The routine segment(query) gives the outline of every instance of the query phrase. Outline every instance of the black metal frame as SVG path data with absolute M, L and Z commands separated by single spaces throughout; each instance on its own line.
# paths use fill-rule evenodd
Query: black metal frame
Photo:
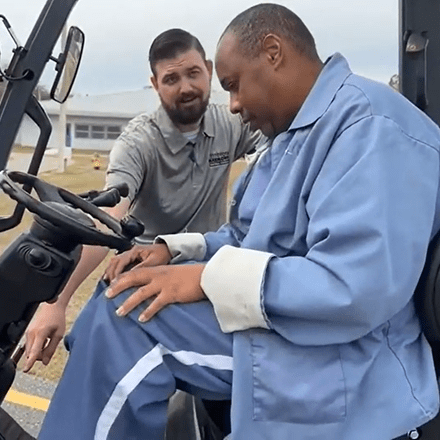
M 35 113 L 31 107 L 35 108 L 36 104 L 32 97 L 33 92 L 47 63 L 51 58 L 52 52 L 66 22 L 77 0 L 48 0 L 43 9 L 24 47 L 17 47 L 14 52 L 14 56 L 6 73 L 10 77 L 19 78 L 25 75 L 25 79 L 17 81 L 9 81 L 5 94 L 0 104 L 0 170 L 5 168 L 20 124 L 25 113 Z
M 399 75 L 401 92 L 411 101 L 430 116 L 436 123 L 440 124 L 440 8 L 438 0 L 400 0 L 399 11 Z
M 438 0 L 400 0 L 399 7 L 399 78 L 400 92 L 440 125 L 440 5 Z M 433 352 L 436 369 L 438 376 L 440 372 L 440 326 L 436 325 L 440 317 L 440 234 L 436 235 L 430 246 L 424 270 L 415 294 L 416 305 L 425 334 L 429 338 Z M 438 440 L 440 436 L 440 414 L 420 429 L 420 438 L 424 440 Z

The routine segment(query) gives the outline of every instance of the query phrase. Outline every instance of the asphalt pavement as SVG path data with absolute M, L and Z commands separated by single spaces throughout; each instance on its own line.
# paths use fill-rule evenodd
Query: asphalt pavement
M 37 437 L 45 414 L 45 410 L 52 396 L 56 386 L 56 383 L 44 380 L 35 376 L 27 374 L 18 371 L 12 387 L 1 407 L 27 432 L 34 437 Z

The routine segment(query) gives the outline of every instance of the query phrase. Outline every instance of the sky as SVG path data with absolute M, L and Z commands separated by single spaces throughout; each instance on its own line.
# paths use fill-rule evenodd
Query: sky
M 86 43 L 79 73 L 73 89 L 74 93 L 95 95 L 140 89 L 149 85 L 151 73 L 148 64 L 148 50 L 153 39 L 164 30 L 177 27 L 187 30 L 199 38 L 209 58 L 214 59 L 217 41 L 224 29 L 236 15 L 258 2 L 245 0 L 78 0 L 68 20 L 68 25 L 76 25 L 84 31 Z M 319 54 L 323 60 L 335 52 L 340 52 L 345 56 L 354 72 L 385 83 L 398 71 L 398 10 L 399 0 L 281 0 L 277 2 L 288 7 L 299 15 L 314 35 Z M 24 44 L 46 0 L 3 0 L 0 9 L 0 14 L 6 16 L 20 42 Z M 7 32 L 2 28 L 0 32 L 0 62 L 3 67 L 10 58 L 13 45 Z M 49 90 L 55 76 L 54 63 L 49 61 L 41 81 Z M 213 88 L 220 89 L 218 82 L 214 81 Z M 54 55 L 58 56 L 60 48 L 56 47 Z

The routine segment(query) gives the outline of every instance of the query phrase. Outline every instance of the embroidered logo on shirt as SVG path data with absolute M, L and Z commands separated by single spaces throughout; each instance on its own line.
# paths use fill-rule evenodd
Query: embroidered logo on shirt
M 230 163 L 229 152 L 221 152 L 219 153 L 214 153 L 210 154 L 209 161 L 209 166 L 211 167 L 215 167 L 223 165 L 228 164 Z

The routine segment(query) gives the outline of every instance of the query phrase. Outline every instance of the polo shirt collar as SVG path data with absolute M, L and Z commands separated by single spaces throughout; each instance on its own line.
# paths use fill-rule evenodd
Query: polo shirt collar
M 211 109 L 212 104 L 209 104 L 202 120 L 202 130 L 204 134 L 208 137 L 214 137 L 215 135 L 215 123 L 213 113 L 210 109 Z
M 175 154 L 184 148 L 188 144 L 188 140 L 172 122 L 162 105 L 161 104 L 156 113 L 156 122 L 165 140 L 171 151 Z M 212 113 L 209 109 L 209 105 L 202 119 L 202 130 L 205 135 L 209 137 L 214 137 L 215 131 L 215 126 Z
M 337 53 L 327 59 L 323 68 L 310 92 L 292 123 L 289 129 L 297 129 L 312 124 L 322 116 L 330 105 L 336 94 L 347 78 L 352 74 L 347 61 L 341 54 Z

